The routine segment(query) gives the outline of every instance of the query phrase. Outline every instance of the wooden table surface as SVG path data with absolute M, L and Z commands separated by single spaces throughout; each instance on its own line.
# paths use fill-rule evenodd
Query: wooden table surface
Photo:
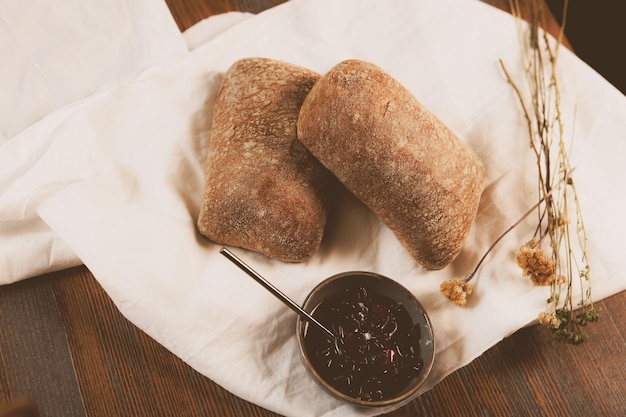
M 37 415 L 37 410 L 45 417 L 104 417 L 123 416 L 144 417 L 173 416 L 268 417 L 277 415 L 236 397 L 198 373 L 135 327 L 122 316 L 88 270 L 82 266 L 0 287 L 0 416 Z M 522 329 L 502 341 L 467 366 L 455 372 L 423 396 L 388 416 L 626 416 L 626 293 L 622 292 L 597 304 L 603 311 L 601 320 L 588 328 L 590 341 L 580 346 L 563 345 L 553 341 L 550 334 L 542 327 L 534 326 Z M 283 1 L 279 0 L 167 0 L 173 15 L 182 31 L 207 16 L 233 10 L 259 12 Z M 488 3 L 507 4 L 496 0 Z

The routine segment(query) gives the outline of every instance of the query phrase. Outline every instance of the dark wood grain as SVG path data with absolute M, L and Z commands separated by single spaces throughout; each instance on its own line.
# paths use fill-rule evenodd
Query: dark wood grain
M 38 412 L 47 417 L 164 416 L 279 417 L 273 413 L 238 398 L 195 371 L 124 318 L 88 270 L 83 266 L 0 287 L 0 417 L 36 416 Z M 388 416 L 392 417 L 429 416 L 626 416 L 626 293 L 622 292 L 597 304 L 603 311 L 602 320 L 588 328 L 590 341 L 580 346 L 567 346 L 555 342 L 543 327 L 533 326 L 520 330 L 490 349 L 467 366 L 455 372 L 422 397 Z M 196 22 L 214 14 L 235 10 L 257 12 L 283 2 L 279 0 L 166 0 L 179 27 L 184 30 Z M 506 8 L 507 0 L 489 1 Z
M 87 415 L 83 405 L 79 386 L 75 378 L 71 355 L 63 321 L 59 311 L 51 284 L 45 280 L 30 280 L 5 287 L 0 292 L 0 351 L 2 363 L 1 375 L 2 379 L 2 400 L 13 398 L 37 398 L 42 412 L 46 415 L 74 417 L 83 417 Z M 63 397 L 66 401 L 58 401 Z

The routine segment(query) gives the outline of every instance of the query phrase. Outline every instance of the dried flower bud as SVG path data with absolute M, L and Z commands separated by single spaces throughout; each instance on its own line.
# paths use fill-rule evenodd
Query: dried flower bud
M 523 271 L 523 276 L 528 276 L 533 284 L 539 286 L 546 286 L 552 284 L 556 278 L 556 270 L 554 261 L 546 256 L 544 251 L 539 245 L 539 239 L 534 238 L 521 247 L 515 258 L 518 265 Z
M 442 282 L 440 285 L 440 292 L 449 299 L 455 304 L 462 307 L 466 304 L 467 300 L 467 296 L 471 294 L 473 290 L 472 285 L 464 280 L 456 278 L 455 279 Z
M 560 327 L 561 323 L 561 322 L 554 312 L 543 312 L 539 314 L 538 319 L 539 323 L 543 325 L 554 329 L 558 329 Z

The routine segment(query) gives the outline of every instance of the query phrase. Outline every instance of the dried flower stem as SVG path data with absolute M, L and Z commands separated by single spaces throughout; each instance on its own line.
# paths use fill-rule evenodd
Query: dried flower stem
M 547 196 L 543 198 L 534 205 L 526 212 L 514 223 L 510 226 L 496 239 L 494 241 L 486 251 L 477 263 L 473 271 L 467 274 L 464 279 L 464 282 L 469 282 L 475 275 L 482 264 L 489 254 L 502 239 L 510 232 L 515 228 L 526 218 L 536 210 L 541 204 L 551 193 L 550 191 Z
M 592 303 L 590 273 L 586 244 L 587 237 L 582 217 L 581 209 L 564 140 L 564 129 L 560 101 L 560 92 L 556 69 L 558 53 L 563 37 L 568 0 L 564 0 L 563 19 L 555 44 L 550 40 L 545 28 L 545 16 L 542 3 L 535 0 L 523 1 L 527 8 L 522 11 L 521 0 L 509 0 L 512 12 L 517 19 L 521 48 L 523 69 L 530 92 L 532 106 L 527 106 L 525 98 L 500 60 L 500 64 L 521 105 L 527 124 L 531 146 L 537 162 L 538 188 L 541 198 L 537 207 L 546 202 L 538 211 L 538 225 L 536 234 L 541 241 L 545 237 L 549 238 L 552 262 L 555 270 L 555 278 L 551 283 L 551 295 L 548 300 L 549 312 L 540 314 L 540 322 L 553 328 L 556 340 L 576 344 L 584 342 L 586 338 L 580 327 L 591 321 L 596 321 L 600 315 Z M 582 295 L 579 303 L 575 307 L 573 298 L 573 288 L 575 280 L 579 283 Z M 570 228 L 570 209 L 573 209 L 576 222 L 576 233 L 572 234 Z M 528 36 L 524 37 L 521 20 L 522 14 L 528 18 Z M 574 240 L 578 240 L 579 259 L 576 254 Z M 574 315 L 576 307 L 581 307 L 582 311 Z

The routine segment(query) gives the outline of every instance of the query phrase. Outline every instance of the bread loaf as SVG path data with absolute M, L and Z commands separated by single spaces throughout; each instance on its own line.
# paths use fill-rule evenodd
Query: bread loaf
M 475 217 L 485 181 L 485 169 L 479 157 L 396 80 L 375 65 L 357 60 L 348 60 L 335 66 L 316 83 L 303 103 L 298 120 L 298 138 L 331 172 L 387 225 L 418 263 L 428 270 L 441 269 L 450 263 L 459 253 Z
M 206 165 L 204 193 L 198 223 L 199 232 L 214 242 L 249 249 L 283 261 L 298 262 L 305 261 L 315 254 L 321 243 L 327 216 L 323 192 L 324 183 L 330 175 L 296 138 L 296 126 L 299 109 L 308 92 L 319 77 L 316 73 L 287 63 L 261 58 L 248 58 L 234 63 L 226 72 L 216 100 Z

